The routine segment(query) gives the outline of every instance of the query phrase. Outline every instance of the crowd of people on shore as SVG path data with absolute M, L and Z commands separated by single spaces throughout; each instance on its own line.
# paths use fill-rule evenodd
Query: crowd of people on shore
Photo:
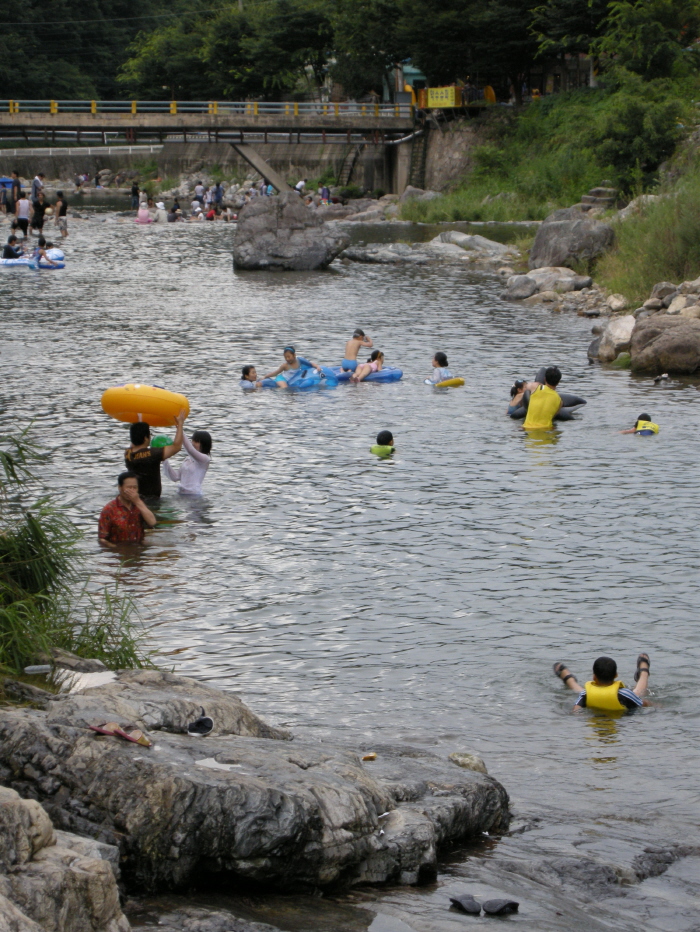
M 10 184 L 0 186 L 0 212 L 7 217 L 11 217 L 12 234 L 16 237 L 20 232 L 24 241 L 31 234 L 42 237 L 45 224 L 52 223 L 63 239 L 68 236 L 68 222 L 67 218 L 68 202 L 62 190 L 57 191 L 54 203 L 50 202 L 45 191 L 45 176 L 40 171 L 33 179 L 29 194 L 24 190 L 17 169 L 11 172 Z

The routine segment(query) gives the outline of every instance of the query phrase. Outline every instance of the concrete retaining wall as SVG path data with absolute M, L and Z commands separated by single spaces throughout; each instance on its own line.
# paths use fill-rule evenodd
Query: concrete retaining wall
M 217 165 L 226 178 L 242 181 L 252 170 L 247 162 L 228 144 L 188 143 L 165 143 L 159 154 L 109 154 L 99 155 L 4 156 L 0 148 L 0 173 L 9 175 L 11 170 L 17 169 L 21 177 L 30 179 L 41 170 L 49 180 L 73 180 L 77 173 L 88 172 L 91 178 L 99 170 L 106 168 L 115 172 L 140 167 L 146 163 L 156 161 L 161 178 L 169 177 L 177 179 L 180 174 L 207 170 Z M 356 147 L 337 144 L 302 144 L 273 143 L 256 145 L 257 152 L 293 185 L 301 178 L 318 178 L 330 164 L 336 177 L 347 153 Z M 381 189 L 386 193 L 392 192 L 392 165 L 395 154 L 390 151 L 401 147 L 386 147 L 379 145 L 367 145 L 359 156 L 350 182 L 370 190 Z
M 482 141 L 474 123 L 467 121 L 459 121 L 431 129 L 428 142 L 425 185 L 426 189 L 440 191 L 448 189 L 464 178 L 473 167 L 472 149 Z

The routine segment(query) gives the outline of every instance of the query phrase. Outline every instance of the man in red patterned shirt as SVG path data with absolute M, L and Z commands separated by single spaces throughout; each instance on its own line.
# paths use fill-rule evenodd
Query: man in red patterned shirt
M 115 499 L 107 504 L 102 510 L 99 521 L 98 536 L 100 543 L 112 547 L 119 543 L 143 543 L 146 525 L 151 528 L 156 525 L 156 518 L 139 496 L 137 475 L 130 471 L 124 471 L 118 477 L 119 493 Z

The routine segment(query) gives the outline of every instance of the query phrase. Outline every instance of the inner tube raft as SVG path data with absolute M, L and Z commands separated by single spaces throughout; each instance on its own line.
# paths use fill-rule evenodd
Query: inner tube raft
M 120 421 L 129 423 L 144 422 L 155 427 L 170 427 L 175 425 L 176 418 L 182 409 L 189 415 L 189 402 L 185 396 L 159 387 L 140 384 L 131 383 L 125 385 L 108 388 L 102 395 L 101 402 L 103 410 L 112 417 Z
M 452 378 L 436 383 L 432 382 L 428 379 L 425 380 L 425 384 L 433 386 L 437 388 L 447 388 L 464 386 L 465 382 L 464 378 Z
M 575 412 L 579 407 L 587 404 L 586 400 L 576 395 L 560 392 L 560 396 L 562 400 L 562 406 L 553 419 L 563 421 L 572 419 Z M 509 416 L 514 419 L 524 419 L 526 415 L 529 402 L 530 392 L 525 392 L 522 403 L 516 408 L 509 411 Z
M 403 374 L 402 370 L 396 367 L 386 366 L 379 371 L 370 373 L 363 381 L 384 383 L 395 382 L 401 379 Z M 329 377 L 333 378 L 338 382 L 349 382 L 354 371 L 344 370 L 339 366 L 332 367 L 322 367 L 322 371 Z
M 65 262 L 61 261 L 64 255 L 60 249 L 55 251 L 61 254 L 61 259 L 55 258 L 50 254 L 55 250 L 47 250 L 47 255 L 54 260 L 55 264 L 51 265 L 42 258 L 31 256 L 23 256 L 16 259 L 0 259 L 0 267 L 21 267 L 30 268 L 36 270 L 52 270 L 65 268 Z
M 314 368 L 303 368 L 288 371 L 274 379 L 263 379 L 262 388 L 283 388 L 294 391 L 304 391 L 316 389 L 333 389 L 337 387 L 338 381 L 332 374 L 323 369 L 324 376 L 322 378 Z

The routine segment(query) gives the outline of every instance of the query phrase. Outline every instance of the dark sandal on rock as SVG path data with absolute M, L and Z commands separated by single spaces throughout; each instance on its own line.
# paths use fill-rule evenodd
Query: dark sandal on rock
M 637 659 L 637 668 L 634 677 L 634 681 L 638 682 L 642 672 L 650 673 L 650 660 L 649 655 L 645 653 L 641 653 Z M 641 666 L 642 663 L 646 663 L 646 667 Z
M 561 679 L 563 683 L 566 683 L 568 679 L 575 678 L 573 674 L 569 673 L 565 676 L 561 675 L 563 671 L 567 668 L 565 664 L 561 662 L 558 662 L 553 665 L 553 670 L 556 676 Z

